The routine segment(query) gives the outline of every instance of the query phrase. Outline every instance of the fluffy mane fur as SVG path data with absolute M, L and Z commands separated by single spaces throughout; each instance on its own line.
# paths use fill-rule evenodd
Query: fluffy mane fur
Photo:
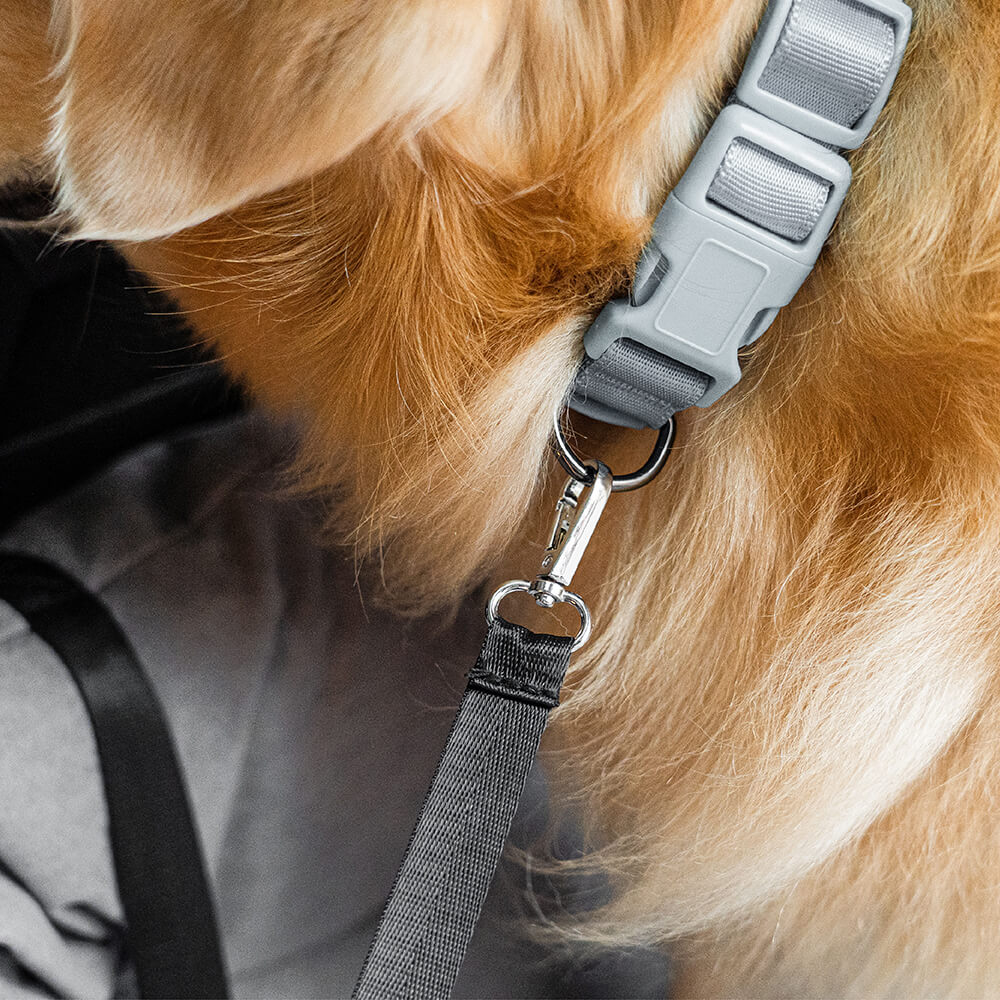
M 1000 727 L 1000 138 L 1000 22 L 989 0 L 914 0 L 915 32 L 895 93 L 871 140 L 853 159 L 855 186 L 822 263 L 792 305 L 745 359 L 743 383 L 712 409 L 683 414 L 676 456 L 651 488 L 614 499 L 578 580 L 597 621 L 596 639 L 576 657 L 549 748 L 593 823 L 594 858 L 615 881 L 614 900 L 572 932 L 600 941 L 677 941 L 682 992 L 691 995 L 990 995 L 1000 990 L 1000 830 L 994 801 Z M 320 2 L 316 0 L 62 0 L 50 5 L 0 0 L 0 15 L 24 20 L 24 46 L 0 49 L 0 78 L 26 110 L 0 114 L 0 180 L 29 165 L 57 181 L 61 212 L 76 235 L 118 240 L 135 264 L 172 292 L 206 342 L 267 405 L 303 415 L 302 482 L 331 496 L 337 525 L 377 569 L 386 600 L 413 614 L 447 611 L 477 584 L 534 568 L 559 478 L 546 449 L 549 419 L 580 357 L 580 334 L 599 304 L 626 284 L 654 213 L 733 83 L 764 4 L 756 0 Z M 615 467 L 630 465 L 649 440 L 592 426 L 587 446 Z

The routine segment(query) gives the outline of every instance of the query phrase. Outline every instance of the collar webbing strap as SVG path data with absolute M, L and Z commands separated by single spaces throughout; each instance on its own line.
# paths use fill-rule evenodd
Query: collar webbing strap
M 771 0 L 730 105 L 724 109 L 653 224 L 653 235 L 640 262 L 631 299 L 608 302 L 584 337 L 586 355 L 572 387 L 570 406 L 599 419 L 627 426 L 661 427 L 675 413 L 691 405 L 708 406 L 740 380 L 737 351 L 759 337 L 808 276 L 830 231 L 850 183 L 850 166 L 834 149 L 856 149 L 869 134 L 895 79 L 909 34 L 911 10 L 902 0 Z

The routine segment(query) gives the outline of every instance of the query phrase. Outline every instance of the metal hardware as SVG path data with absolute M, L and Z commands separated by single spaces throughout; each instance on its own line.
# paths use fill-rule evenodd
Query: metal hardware
M 539 573 L 533 581 L 515 580 L 504 583 L 492 595 L 486 608 L 486 619 L 491 626 L 497 619 L 500 602 L 511 593 L 524 592 L 532 596 L 539 606 L 550 608 L 559 603 L 568 603 L 580 613 L 581 626 L 573 642 L 572 651 L 578 650 L 588 639 L 593 625 L 587 605 L 579 595 L 568 589 L 611 494 L 636 489 L 651 481 L 662 468 L 670 455 L 675 435 L 675 424 L 672 418 L 660 431 L 651 456 L 640 469 L 628 476 L 616 477 L 602 461 L 582 459 L 568 443 L 561 425 L 561 414 L 557 413 L 554 422 L 556 456 L 570 474 L 555 508 L 555 517 L 549 543 L 544 554 Z
M 561 602 L 570 604 L 579 612 L 581 620 L 581 626 L 571 646 L 571 650 L 575 652 L 587 642 L 592 630 L 592 621 L 590 613 L 584 601 L 576 594 L 570 591 L 565 591 Z M 493 625 L 498 615 L 499 604 L 509 594 L 520 591 L 532 593 L 532 584 L 523 580 L 515 580 L 503 584 L 491 597 L 486 610 L 486 616 L 488 624 Z
M 491 625 L 495 620 L 500 602 L 510 593 L 522 591 L 531 595 L 539 606 L 550 608 L 559 603 L 567 603 L 576 608 L 581 617 L 581 627 L 574 641 L 573 650 L 580 648 L 588 639 L 591 631 L 591 618 L 589 610 L 581 597 L 568 589 L 611 493 L 613 477 L 607 466 L 599 461 L 587 467 L 591 482 L 570 476 L 556 505 L 555 518 L 549 544 L 543 558 L 539 575 L 532 581 L 511 581 L 502 585 L 492 596 L 487 607 L 487 620 Z
M 567 440 L 562 427 L 562 417 L 564 410 L 560 409 L 555 412 L 553 426 L 553 438 L 552 449 L 559 463 L 569 475 L 584 483 L 591 482 L 596 472 L 596 465 L 587 462 L 578 456 Z
M 556 505 L 555 519 L 550 541 L 542 561 L 540 573 L 533 586 L 533 593 L 540 606 L 550 607 L 562 599 L 575 573 L 613 489 L 613 477 L 607 466 L 597 461 L 592 482 L 588 484 L 570 476 Z
M 612 477 L 612 492 L 628 492 L 646 485 L 654 479 L 663 468 L 670 456 L 676 436 L 676 423 L 672 417 L 659 431 L 651 453 L 646 462 L 636 471 L 627 475 Z M 559 462 L 569 475 L 583 482 L 592 482 L 595 466 L 581 458 L 569 443 L 562 426 L 562 412 L 557 412 L 554 421 L 554 439 L 553 450 Z

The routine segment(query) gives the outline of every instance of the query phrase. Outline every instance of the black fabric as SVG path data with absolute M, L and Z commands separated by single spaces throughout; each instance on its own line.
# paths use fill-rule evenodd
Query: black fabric
M 201 348 L 192 345 L 190 332 L 165 297 L 148 288 L 148 280 L 132 271 L 113 249 L 103 244 L 58 245 L 47 233 L 0 229 L 0 526 L 60 494 L 130 448 L 183 426 L 235 411 L 241 404 L 239 395 Z
M 135 967 L 142 998 L 226 998 L 228 990 L 212 900 L 184 783 L 162 709 L 124 635 L 100 601 L 59 568 L 33 556 L 0 552 L 0 598 L 16 609 L 64 662 L 79 689 L 93 725 L 108 808 L 110 834 L 119 893 L 125 914 L 127 951 Z
M 555 705 L 569 661 L 572 639 L 536 634 L 499 618 L 489 629 L 453 727 L 354 993 L 356 1000 L 437 1000 L 450 994 L 493 876 L 551 707 Z

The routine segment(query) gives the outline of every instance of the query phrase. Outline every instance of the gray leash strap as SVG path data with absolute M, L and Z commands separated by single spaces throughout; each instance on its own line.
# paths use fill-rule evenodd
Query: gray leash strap
M 356 1000 L 438 1000 L 449 996 L 483 905 L 550 710 L 558 704 L 558 694 L 567 669 L 573 639 L 537 634 L 497 617 L 489 629 L 448 740 L 353 995 Z

